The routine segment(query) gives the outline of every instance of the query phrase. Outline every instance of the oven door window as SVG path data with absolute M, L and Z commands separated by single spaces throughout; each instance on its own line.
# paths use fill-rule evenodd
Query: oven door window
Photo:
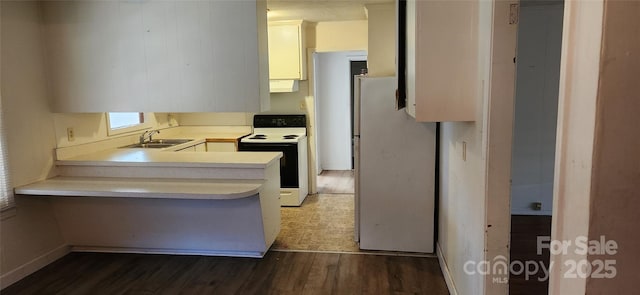
M 297 144 L 293 143 L 244 143 L 240 142 L 238 149 L 240 151 L 265 151 L 282 152 L 283 156 L 280 161 L 280 166 L 281 188 L 299 188 L 298 165 L 298 153 Z

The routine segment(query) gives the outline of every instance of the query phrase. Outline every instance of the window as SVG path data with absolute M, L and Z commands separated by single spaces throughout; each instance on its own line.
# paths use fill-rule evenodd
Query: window
M 144 129 L 151 127 L 145 120 L 145 113 L 133 112 L 108 112 L 107 115 L 108 135 L 114 135 L 136 131 Z
M 13 191 L 11 187 L 9 179 L 8 158 L 5 135 L 5 132 L 2 115 L 3 111 L 1 101 L 0 104 L 0 195 L 0 210 L 3 210 L 12 207 L 13 203 Z

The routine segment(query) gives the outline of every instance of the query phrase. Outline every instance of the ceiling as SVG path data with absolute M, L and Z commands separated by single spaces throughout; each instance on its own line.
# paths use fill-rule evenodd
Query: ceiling
M 391 3 L 395 0 L 267 0 L 268 14 L 268 20 L 272 21 L 279 20 L 290 20 L 301 19 L 313 22 L 330 21 L 363 20 L 367 19 L 365 11 L 365 4 L 384 3 Z

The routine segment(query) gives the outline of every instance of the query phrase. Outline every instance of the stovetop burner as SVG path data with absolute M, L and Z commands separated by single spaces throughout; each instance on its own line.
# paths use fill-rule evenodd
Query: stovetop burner
M 253 133 L 241 139 L 241 143 L 248 144 L 254 143 L 259 145 L 268 144 L 281 144 L 296 145 L 306 138 L 305 115 L 287 115 L 257 114 L 254 116 Z

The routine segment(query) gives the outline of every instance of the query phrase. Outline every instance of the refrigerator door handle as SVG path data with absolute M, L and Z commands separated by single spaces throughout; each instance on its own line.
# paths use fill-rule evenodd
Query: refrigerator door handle
M 355 134 L 354 139 L 354 193 L 354 204 L 355 208 L 354 221 L 354 239 L 358 244 L 360 241 L 360 186 L 359 188 L 360 182 L 360 136 Z

